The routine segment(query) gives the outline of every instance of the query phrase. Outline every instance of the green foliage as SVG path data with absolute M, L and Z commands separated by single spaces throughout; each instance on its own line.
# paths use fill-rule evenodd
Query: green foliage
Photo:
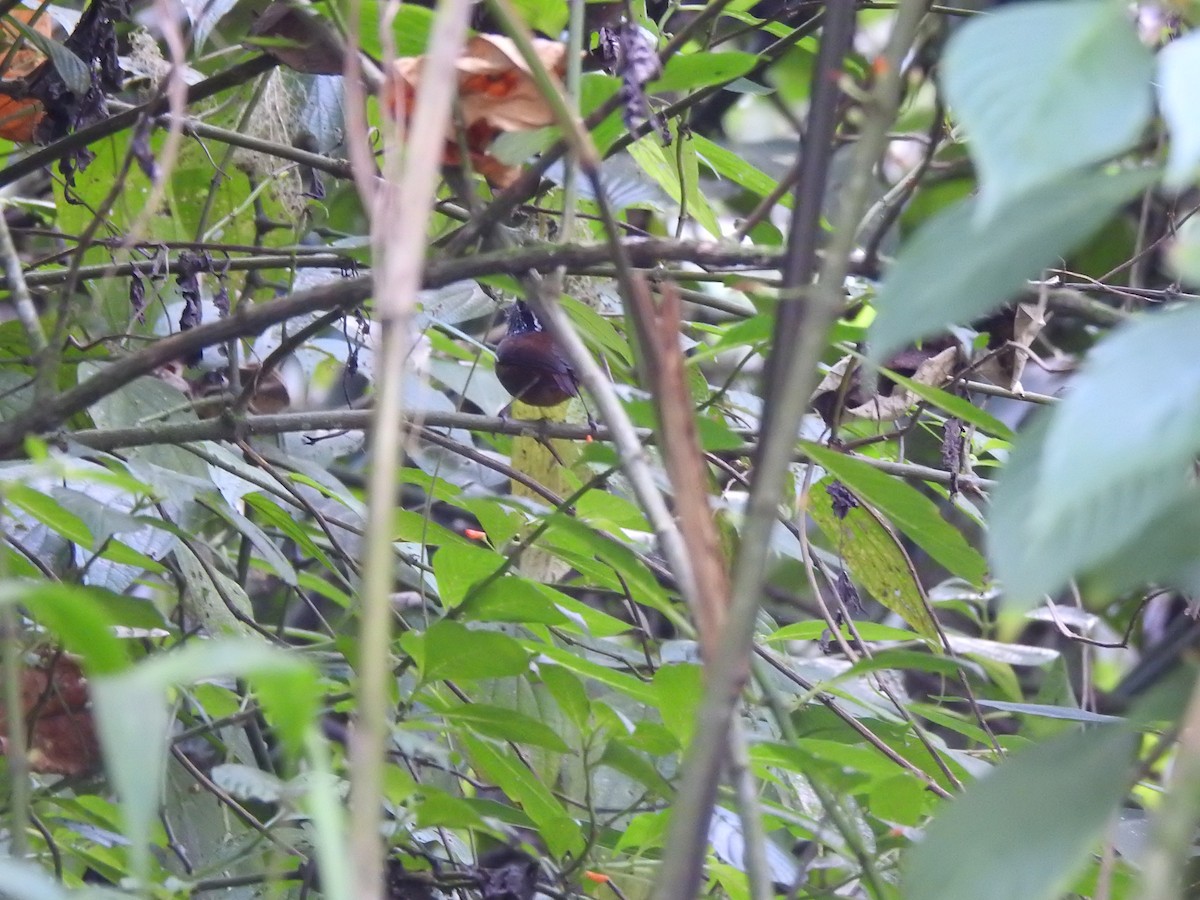
M 923 840 L 908 856 L 903 885 L 906 895 L 937 900 L 968 896 L 996 900 L 1023 898 L 1027 900 L 1051 900 L 1068 890 L 1126 793 L 1125 775 L 1135 741 L 1132 733 L 1113 727 L 1071 732 L 1017 755 L 938 814 Z M 977 838 L 984 831 L 991 838 L 986 844 Z
M 945 48 L 944 83 L 947 99 L 970 137 L 972 153 L 980 168 L 981 192 L 975 222 L 993 220 L 1005 206 L 1038 188 L 1049 188 L 1071 172 L 1122 153 L 1137 140 L 1151 117 L 1153 58 L 1126 19 L 1126 11 L 1119 3 L 1089 0 L 1064 0 L 1052 4 L 1015 6 L 969 21 Z M 1050 131 L 1069 136 L 1066 140 L 1045 140 Z
M 985 314 L 1020 291 L 1023 284 L 1073 250 L 1098 230 L 1125 203 L 1152 184 L 1157 172 L 1135 169 L 1114 174 L 1090 170 L 1068 175 L 1016 198 L 985 218 L 980 215 L 980 198 L 968 198 L 944 210 L 922 226 L 887 273 L 877 300 L 879 314 L 871 329 L 871 353 L 879 361 L 908 342 L 945 329 L 949 324 Z
M 820 72 L 817 53 L 837 12 L 739 1 L 718 7 L 634 4 L 639 31 L 582 35 L 587 70 L 569 107 L 591 125 L 607 202 L 560 164 L 519 198 L 480 171 L 560 148 L 561 125 L 531 92 L 507 108 L 525 69 L 461 59 L 458 118 L 476 130 L 447 136 L 413 345 L 398 366 L 358 274 L 391 272 L 381 256 L 421 209 L 380 221 L 370 194 L 390 171 L 397 93 L 366 101 L 366 136 L 348 112 L 341 76 L 275 70 L 205 95 L 206 79 L 244 72 L 249 8 L 184 4 L 195 43 L 184 61 L 193 92 L 178 158 L 167 160 L 169 116 L 118 126 L 102 117 L 89 166 L 35 181 L 5 171 L 4 304 L 21 313 L 0 327 L 0 738 L 27 726 L 29 771 L 0 755 L 0 896 L 22 898 L 114 897 L 96 878 L 146 896 L 360 896 L 360 850 L 382 836 L 349 824 L 347 795 L 364 780 L 364 696 L 387 697 L 379 794 L 392 883 L 403 893 L 495 898 L 497 847 L 529 854 L 545 891 L 565 898 L 674 896 L 662 873 L 681 858 L 713 897 L 1019 898 L 1181 898 L 1200 805 L 1185 650 L 1198 629 L 1175 611 L 1200 594 L 1199 369 L 1195 362 L 1200 245 L 1190 200 L 1200 163 L 1195 9 L 1177 10 L 1179 33 L 1141 40 L 1122 5 L 1102 0 L 1015 3 L 921 31 L 894 61 L 856 51 Z M 494 373 L 504 307 L 531 293 L 554 304 L 600 371 L 564 413 L 526 423 Z M 762 590 L 735 606 L 703 653 L 679 558 L 741 570 L 756 523 L 773 522 Z M 366 69 L 427 52 L 447 5 L 359 4 Z M 402 370 L 405 423 L 398 498 L 371 496 L 367 407 L 384 373 Z M 668 354 L 632 336 L 641 279 L 659 315 L 672 286 L 685 299 L 680 370 L 660 371 Z M 678 827 L 696 761 L 717 746 L 731 754 L 707 814 Z M 791 356 L 828 379 L 795 432 L 781 410 L 807 394 L 780 380 Z M 395 635 L 378 659 L 364 630 L 371 583 L 384 583 Z M 568 28 L 568 4 L 520 0 L 516 17 L 546 36 Z M 777 495 L 756 496 L 774 427 L 791 460 Z M 121 22 L 120 52 L 155 79 L 169 67 Z M 859 47 L 913 9 L 858 10 Z M 851 276 L 823 292 L 779 273 L 844 267 Z M 713 547 L 682 511 L 702 492 L 714 516 Z M 321 26 L 341 32 L 355 8 L 341 2 L 311 7 Z M 714 701 L 737 719 L 734 739 L 708 744 Z M 532 122 L 491 147 L 471 144 L 510 116 Z M 742 689 L 713 699 L 722 662 L 745 677 Z M 656 435 L 665 402 L 695 427 Z M 695 431 L 697 484 L 674 482 Z M 481 4 L 474 26 L 502 25 L 508 4 Z M 92 63 L 48 43 L 52 71 Z M 659 76 L 627 64 L 672 45 Z M 383 575 L 364 571 L 368 545 L 391 550 Z M 142 103 L 157 89 L 133 77 L 119 101 Z M 723 660 L 751 622 L 754 657 Z M 587 19 L 617 26 L 615 4 L 586 4 Z M 257 46 L 305 50 L 295 35 L 265 35 Z M 828 148 L 812 138 L 826 112 L 838 123 Z M 821 331 L 822 297 L 834 296 L 838 321 Z M 343 157 L 381 165 L 347 179 Z M 876 131 L 897 139 L 860 160 Z M 1157 678 L 1173 686 L 1128 709 Z M 681 830 L 701 840 L 698 856 L 679 849 Z M 61 159 L 73 137 L 37 150 Z M 933 377 L 925 362 L 955 357 Z

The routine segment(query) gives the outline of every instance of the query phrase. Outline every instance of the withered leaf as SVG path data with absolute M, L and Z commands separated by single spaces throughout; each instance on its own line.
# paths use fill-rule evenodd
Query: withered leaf
M 296 5 L 282 0 L 276 0 L 261 14 L 250 29 L 250 38 L 244 45 L 259 48 L 292 70 L 305 74 L 341 75 L 344 68 L 344 47 L 336 35 L 317 17 Z
M 100 749 L 91 713 L 88 685 L 76 660 L 60 652 L 46 652 L 21 672 L 21 714 L 25 717 L 28 740 L 27 757 L 31 770 L 37 773 L 76 776 L 94 772 L 100 766 Z M 8 711 L 0 703 L 0 753 L 8 754 L 12 750 L 7 744 Z

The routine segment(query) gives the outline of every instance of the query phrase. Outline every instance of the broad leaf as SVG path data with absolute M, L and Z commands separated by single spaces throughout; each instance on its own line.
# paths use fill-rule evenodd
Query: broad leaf
M 547 724 L 514 710 L 477 703 L 472 703 L 442 709 L 438 713 L 449 722 L 461 724 L 466 730 L 495 739 L 528 744 L 563 753 L 569 752 L 569 747 L 557 733 Z
M 256 640 L 194 641 L 182 649 L 153 658 L 122 672 L 95 678 L 91 683 L 93 705 L 109 776 L 120 798 L 125 830 L 130 842 L 134 872 L 144 880 L 150 868 L 149 841 L 158 811 L 165 772 L 171 716 L 167 690 L 177 685 L 222 676 L 260 677 L 265 680 L 259 696 L 268 712 L 276 714 L 276 722 L 292 747 L 311 726 L 319 696 L 314 672 L 301 659 Z
M 1134 735 L 1114 726 L 1070 733 L 1015 756 L 935 814 L 923 840 L 912 847 L 903 863 L 903 896 L 931 900 L 1050 900 L 1063 894 L 1084 865 L 1128 789 L 1128 769 L 1135 743 Z
M 401 645 L 414 659 L 424 680 L 495 678 L 524 674 L 528 667 L 528 655 L 514 639 L 498 632 L 473 630 L 453 621 L 444 620 L 434 623 L 425 633 L 407 632 L 401 638 Z
M 1017 3 L 966 22 L 948 44 L 942 65 L 943 83 L 952 111 L 966 129 L 981 175 L 981 198 L 973 213 L 978 220 L 993 219 L 1007 204 L 1037 188 L 1051 186 L 1069 172 L 1117 155 L 1139 139 L 1152 114 L 1153 58 L 1137 36 L 1123 5 L 1105 0 L 1063 0 L 1053 3 Z
M 873 511 L 860 504 L 840 515 L 833 508 L 834 501 L 826 489 L 835 483 L 835 479 L 825 478 L 814 484 L 808 494 L 807 510 L 830 542 L 834 550 L 847 563 L 852 578 L 862 584 L 879 603 L 898 615 L 917 632 L 937 646 L 939 636 L 911 563 L 899 545 L 897 539 Z
M 1195 89 L 1200 80 L 1200 32 L 1192 32 L 1173 41 L 1161 50 L 1158 57 L 1158 76 L 1156 80 L 1159 106 L 1170 130 L 1170 138 L 1166 179 L 1169 185 L 1179 188 L 1184 187 L 1195 174 L 1200 162 L 1200 98 Z
M 1200 312 L 1192 308 L 1151 315 L 1119 331 L 1095 349 L 1064 402 L 1049 411 L 1018 442 L 995 491 L 989 523 L 989 549 L 1010 605 L 1020 610 L 1061 587 L 1070 578 L 1096 570 L 1109 593 L 1132 586 L 1137 578 L 1191 581 L 1195 576 L 1193 545 L 1200 526 L 1187 473 L 1191 459 L 1200 447 L 1200 418 L 1195 411 L 1200 395 L 1200 369 L 1192 361 L 1190 348 L 1200 320 Z
M 668 61 L 661 77 L 649 84 L 649 90 L 654 93 L 673 91 L 688 91 L 709 85 L 730 81 L 748 72 L 757 62 L 757 57 L 753 54 L 741 52 L 725 52 L 719 53 L 704 52 L 692 54 L 676 54 Z
M 1039 505 L 1032 513 L 1033 522 L 1043 526 L 1058 521 L 1113 487 L 1152 473 L 1169 479 L 1187 466 L 1200 448 L 1200 368 L 1195 359 L 1196 336 L 1200 334 L 1200 309 L 1193 306 L 1144 317 L 1110 336 L 1092 351 L 1066 398 L 1051 411 L 1038 476 Z
M 532 821 L 537 824 L 552 854 L 578 853 L 583 847 L 584 839 L 578 826 L 546 786 L 537 779 L 534 774 L 511 754 L 475 738 L 463 737 L 463 745 L 473 765 L 512 800 L 519 804 Z
M 968 544 L 963 534 L 944 520 L 933 501 L 901 480 L 874 469 L 868 464 L 831 449 L 806 442 L 803 446 L 804 452 L 834 476 L 845 483 L 887 517 L 889 521 L 950 572 L 978 586 L 982 584 L 986 576 L 987 567 L 983 557 Z
M 981 224 L 977 211 L 980 200 L 974 197 L 958 202 L 927 221 L 905 245 L 883 282 L 875 302 L 878 314 L 870 330 L 871 357 L 878 362 L 909 342 L 985 314 L 1021 291 L 1026 281 L 1068 254 L 1094 233 L 1124 204 L 1154 181 L 1156 171 L 1139 169 L 1110 174 L 1094 171 L 1075 173 L 1014 199 Z

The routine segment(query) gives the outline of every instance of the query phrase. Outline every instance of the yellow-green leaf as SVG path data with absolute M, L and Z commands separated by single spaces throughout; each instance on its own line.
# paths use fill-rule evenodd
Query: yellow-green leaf
M 871 510 L 861 500 L 842 517 L 834 512 L 832 499 L 825 488 L 836 481 L 826 477 L 812 487 L 808 496 L 808 512 L 845 561 L 853 578 L 867 589 L 878 602 L 904 619 L 918 634 L 929 639 L 934 647 L 940 647 L 939 636 L 918 580 L 897 538 L 878 515 Z

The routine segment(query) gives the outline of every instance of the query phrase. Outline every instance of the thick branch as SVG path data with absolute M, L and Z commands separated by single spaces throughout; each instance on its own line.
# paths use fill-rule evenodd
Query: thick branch
M 136 378 L 174 360 L 183 359 L 207 347 L 258 333 L 273 325 L 298 316 L 340 308 L 349 309 L 371 296 L 372 282 L 370 275 L 319 286 L 283 299 L 241 308 L 229 317 L 160 340 L 113 363 L 79 385 L 21 412 L 0 424 L 0 454 L 10 454 L 28 435 L 50 430 Z M 424 285 L 432 289 L 457 280 L 499 273 L 521 274 L 531 270 L 545 271 L 561 265 L 586 266 L 608 259 L 610 251 L 608 245 L 536 245 L 513 252 L 483 254 L 466 259 L 435 262 L 426 267 Z M 651 266 L 665 260 L 691 260 L 704 265 L 732 264 L 769 265 L 775 254 L 705 243 L 686 244 L 664 240 L 629 242 L 629 255 L 638 265 Z

